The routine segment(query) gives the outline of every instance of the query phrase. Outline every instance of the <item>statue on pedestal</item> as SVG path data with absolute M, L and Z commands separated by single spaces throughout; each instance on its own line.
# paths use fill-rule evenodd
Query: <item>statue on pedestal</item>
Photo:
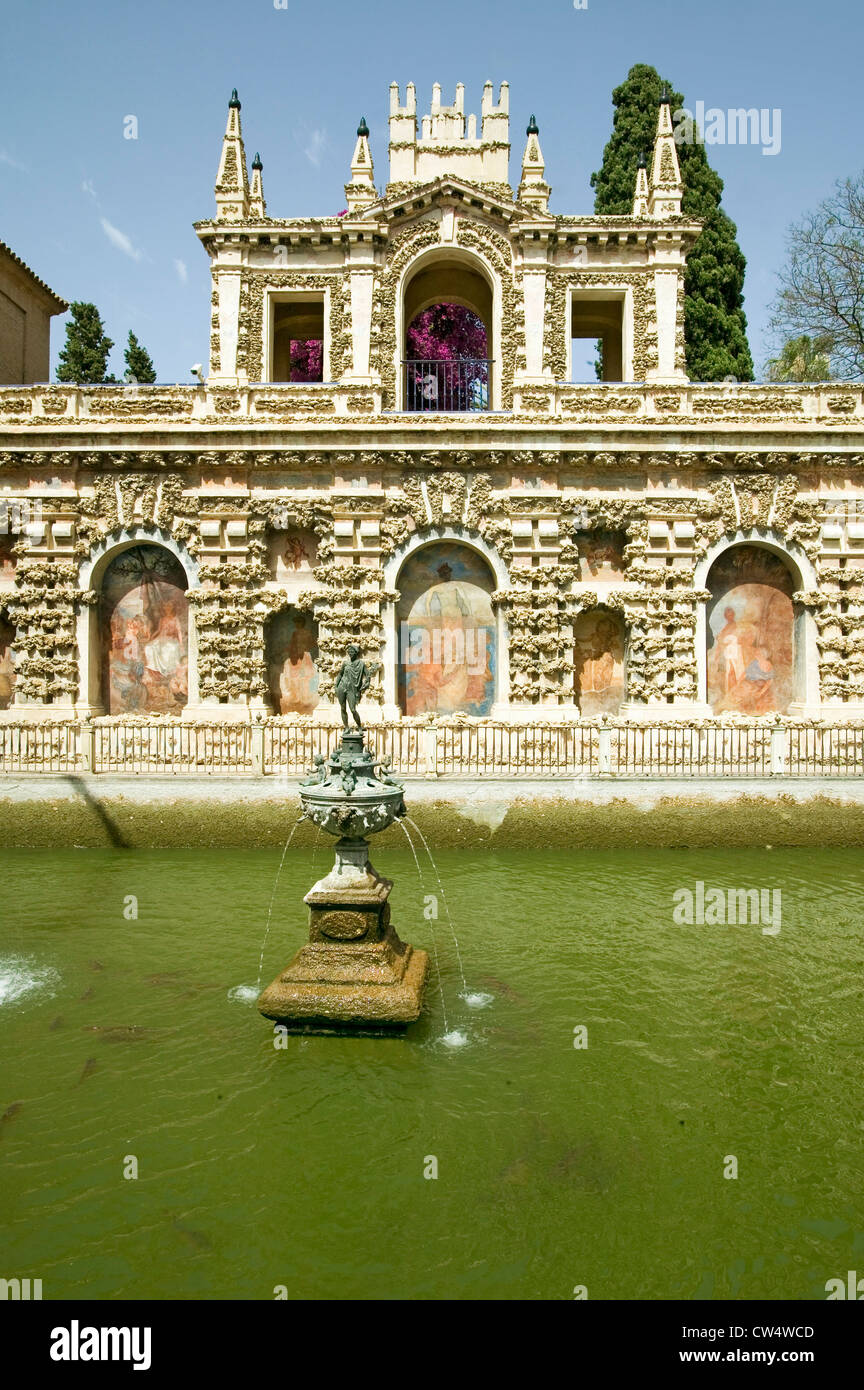
M 357 708 L 358 701 L 369 687 L 371 680 L 368 670 L 361 656 L 359 647 L 354 643 L 348 646 L 348 656 L 340 668 L 335 686 L 335 691 L 340 707 L 343 725 L 347 730 L 349 726 L 348 709 L 351 714 L 358 729 L 363 727 Z

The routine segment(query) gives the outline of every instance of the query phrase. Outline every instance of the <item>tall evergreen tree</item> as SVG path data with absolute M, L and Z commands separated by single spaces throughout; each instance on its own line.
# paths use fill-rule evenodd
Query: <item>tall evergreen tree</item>
M 58 361 L 57 378 L 58 382 L 98 384 L 113 382 L 116 378 L 107 374 L 107 360 L 114 342 L 105 334 L 103 322 L 96 306 L 91 303 L 75 301 L 70 304 L 71 318 L 66 325 L 66 340 Z
M 156 372 L 149 354 L 145 348 L 139 343 L 135 334 L 130 330 L 128 337 L 128 344 L 124 353 L 124 358 L 126 365 L 126 380 L 145 384 L 154 383 L 156 379 Z
M 753 380 L 753 363 L 747 339 L 742 295 L 746 262 L 737 242 L 737 228 L 720 206 L 724 182 L 708 163 L 704 145 L 696 140 L 677 145 L 684 192 L 682 210 L 684 215 L 704 219 L 705 227 L 688 257 L 685 281 L 685 343 L 688 376 L 695 381 L 714 381 L 734 377 L 741 381 Z M 595 192 L 595 212 L 599 215 L 627 215 L 631 214 L 640 153 L 650 158 L 656 132 L 659 101 L 662 91 L 669 90 L 673 113 L 684 105 L 684 100 L 650 65 L 638 64 L 631 69 L 625 82 L 612 92 L 615 111 L 612 135 L 604 150 L 602 167 L 590 180 Z

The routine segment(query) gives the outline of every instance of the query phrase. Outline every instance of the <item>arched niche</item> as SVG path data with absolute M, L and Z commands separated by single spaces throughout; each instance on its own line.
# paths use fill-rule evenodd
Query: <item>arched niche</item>
M 401 712 L 407 715 L 462 713 L 478 717 L 489 716 L 496 700 L 499 655 L 498 622 L 490 598 L 496 587 L 495 576 L 487 561 L 473 548 L 450 540 L 434 540 L 416 549 L 403 563 L 395 583 L 400 596 L 396 606 L 397 635 L 396 694 Z
M 485 365 L 488 360 L 493 366 L 500 334 L 500 295 L 495 276 L 482 258 L 456 247 L 439 246 L 421 255 L 408 267 L 401 282 L 400 307 L 397 341 L 401 358 L 401 400 L 405 410 L 471 410 L 495 408 L 498 391 L 492 368 Z M 431 349 L 419 358 L 409 332 L 421 317 L 452 306 L 469 311 L 478 322 L 478 331 L 470 334 L 470 350 L 464 345 L 457 350 L 440 352 Z M 440 361 L 440 366 L 428 365 Z
M 789 557 L 764 545 L 744 542 L 728 547 L 713 559 L 704 582 L 711 596 L 705 611 L 706 673 L 706 696 L 714 714 L 768 715 L 787 712 L 792 704 L 806 699 L 803 659 L 803 614 L 796 614 L 792 598 L 801 581 L 800 573 L 793 572 Z
M 107 562 L 100 579 L 98 614 L 102 705 L 108 714 L 181 714 L 189 699 L 189 613 L 186 572 L 175 555 L 162 546 L 146 542 L 121 549 Z
M 78 583 L 81 590 L 95 592 L 97 602 L 79 604 L 77 623 L 79 678 L 78 709 L 94 714 L 107 714 L 104 647 L 105 643 L 102 594 L 103 581 L 107 570 L 117 557 L 138 546 L 154 546 L 179 564 L 177 578 L 185 594 L 198 587 L 198 567 L 186 548 L 167 532 L 156 526 L 141 525 L 118 528 L 97 543 L 79 567 Z M 198 703 L 197 638 L 193 609 L 187 601 L 186 625 L 188 687 L 188 704 L 195 707 Z
M 310 613 L 288 606 L 270 615 L 265 624 L 265 656 L 271 707 L 275 714 L 311 714 L 319 704 L 318 641 L 318 625 Z
M 578 613 L 573 623 L 574 659 L 574 697 L 582 716 L 590 718 L 618 713 L 625 699 L 626 683 L 626 628 L 622 615 L 602 606 Z
M 15 641 L 15 628 L 4 608 L 0 606 L 0 710 L 8 710 L 13 705 L 16 679 L 16 673 L 14 649 Z

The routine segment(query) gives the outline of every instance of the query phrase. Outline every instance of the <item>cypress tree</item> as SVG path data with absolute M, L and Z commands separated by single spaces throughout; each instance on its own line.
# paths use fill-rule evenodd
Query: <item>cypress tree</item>
M 139 343 L 135 334 L 130 331 L 128 337 L 128 344 L 124 353 L 124 358 L 126 365 L 126 380 L 146 384 L 154 383 L 156 379 L 156 372 L 149 354 L 145 348 Z
M 58 361 L 57 378 L 58 382 L 97 384 L 112 382 L 116 379 L 107 374 L 107 360 L 114 343 L 105 333 L 100 314 L 95 304 L 84 302 L 72 302 L 70 306 L 72 317 L 66 324 L 66 340 Z
M 705 220 L 704 229 L 688 257 L 685 281 L 685 344 L 688 376 L 695 381 L 715 381 L 733 377 L 743 382 L 753 380 L 753 364 L 747 338 L 742 296 L 746 261 L 738 245 L 736 226 L 721 208 L 723 181 L 708 163 L 704 145 L 697 141 L 677 145 L 684 191 L 682 214 Z M 644 152 L 649 160 L 655 139 L 659 101 L 664 88 L 669 91 L 673 113 L 684 105 L 684 99 L 649 65 L 637 64 L 631 69 L 625 82 L 613 91 L 614 117 L 613 131 L 604 151 L 602 168 L 593 174 L 590 182 L 595 191 L 595 213 L 599 215 L 631 215 L 639 156 Z

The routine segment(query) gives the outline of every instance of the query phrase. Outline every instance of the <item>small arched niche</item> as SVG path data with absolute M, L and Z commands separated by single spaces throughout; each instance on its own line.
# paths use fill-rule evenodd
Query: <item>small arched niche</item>
M 397 696 L 402 713 L 409 715 L 461 713 L 478 717 L 489 716 L 495 699 L 497 652 L 497 624 L 491 601 L 496 581 L 484 558 L 468 546 L 448 541 L 434 541 L 409 555 L 397 579 Z
M 797 585 L 788 565 L 779 555 L 761 545 L 743 544 L 730 547 L 715 560 L 708 574 L 706 586 L 712 595 L 707 607 L 707 698 L 713 712 L 756 715 L 786 712 L 791 702 L 799 698 L 798 625 L 791 596 Z
M 0 606 L 0 710 L 7 710 L 13 705 L 16 677 L 16 672 L 14 655 L 15 629 L 4 609 Z
M 489 280 L 475 265 L 445 254 L 423 263 L 405 283 L 403 307 L 403 386 L 404 408 L 409 411 L 472 411 L 489 409 L 491 401 L 491 360 L 493 356 L 494 296 Z
M 271 707 L 276 714 L 310 714 L 317 708 L 319 700 L 318 647 L 318 625 L 309 613 L 292 607 L 286 607 L 271 615 L 265 625 L 265 655 Z
M 626 630 L 622 616 L 602 606 L 578 614 L 573 625 L 574 651 L 574 697 L 582 715 L 588 718 L 617 714 L 625 698 L 626 678 L 625 670 Z
M 108 714 L 150 713 L 179 714 L 187 705 L 189 670 L 188 647 L 189 620 L 186 573 L 177 558 L 161 545 L 142 543 L 122 550 L 108 562 L 101 580 L 99 614 L 102 697 Z

